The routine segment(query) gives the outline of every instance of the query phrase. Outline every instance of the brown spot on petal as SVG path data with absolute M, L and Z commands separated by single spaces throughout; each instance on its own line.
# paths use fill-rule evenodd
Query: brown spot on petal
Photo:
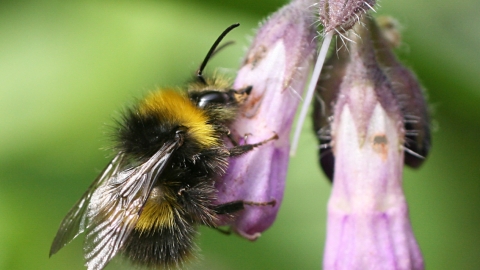
M 375 135 L 373 139 L 373 147 L 374 151 L 381 155 L 381 156 L 384 161 L 387 157 L 388 153 L 388 140 L 385 134 L 377 134 L 379 135 Z
M 265 57 L 267 50 L 268 49 L 264 46 L 262 45 L 257 48 L 251 53 L 250 53 L 248 57 L 243 64 L 244 65 L 250 64 L 252 70 L 255 69 L 259 61 L 260 61 Z
M 258 110 L 258 108 L 261 103 L 262 97 L 264 96 L 258 95 L 251 95 L 248 99 L 248 101 L 244 104 L 243 108 L 242 113 L 243 116 L 249 118 L 253 118 Z

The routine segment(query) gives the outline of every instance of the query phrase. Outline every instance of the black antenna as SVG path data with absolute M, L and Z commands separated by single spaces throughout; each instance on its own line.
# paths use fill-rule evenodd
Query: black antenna
M 219 44 L 226 35 L 233 29 L 239 26 L 241 24 L 237 23 L 233 24 L 223 31 L 221 34 L 214 43 L 208 52 L 205 58 L 196 73 L 197 78 L 204 84 L 206 84 L 206 82 L 204 78 L 202 73 L 208 62 L 210 58 L 214 55 Z M 222 46 L 218 49 L 224 48 L 226 46 Z

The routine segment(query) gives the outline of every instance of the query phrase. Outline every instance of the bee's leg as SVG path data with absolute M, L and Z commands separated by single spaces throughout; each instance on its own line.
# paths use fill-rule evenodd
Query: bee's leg
M 238 145 L 238 144 L 233 147 L 228 149 L 230 154 L 228 155 L 231 157 L 239 156 L 252 150 L 256 147 L 260 146 L 270 141 L 278 139 L 278 136 L 275 132 L 275 135 L 270 138 L 260 142 L 259 143 L 251 144 Z M 249 135 L 244 135 L 247 136 Z
M 227 137 L 234 146 L 238 146 L 240 145 L 232 135 L 228 129 L 228 133 L 226 135 Z M 253 135 L 250 133 L 246 133 L 244 136 L 243 141 L 246 142 L 248 138 L 248 136 Z M 267 139 L 265 142 L 268 141 Z M 262 143 L 264 143 L 263 141 Z
M 230 130 L 228 130 L 228 133 L 226 135 L 227 137 L 230 141 L 235 147 L 239 146 L 239 144 L 235 139 L 230 132 Z
M 220 215 L 226 214 L 230 214 L 235 213 L 244 209 L 244 205 L 243 201 L 239 200 L 240 201 L 235 201 L 222 204 L 218 205 L 214 207 L 215 212 Z
M 231 134 L 232 133 L 228 133 L 227 136 L 231 142 L 234 146 L 238 146 L 240 145 Z M 243 141 L 246 142 L 248 138 L 248 136 L 252 135 L 252 133 L 246 133 L 243 138 Z
M 276 204 L 276 200 L 272 200 L 268 202 L 257 202 L 247 201 L 237 200 L 239 201 L 234 201 L 222 204 L 215 207 L 214 208 L 215 212 L 220 215 L 225 215 L 234 214 L 244 209 L 245 209 L 245 205 L 256 206 L 269 206 L 274 207 Z M 222 233 L 226 235 L 230 235 L 232 232 L 231 226 L 227 229 L 217 228 L 219 227 L 213 227 L 213 228 Z
M 276 203 L 276 201 L 274 198 L 273 200 L 266 202 L 257 202 L 247 201 L 243 201 L 244 206 L 245 205 L 254 206 L 268 206 L 275 207 Z
M 240 145 L 239 144 L 233 136 L 229 128 L 223 125 L 219 125 L 221 126 L 217 126 L 216 129 L 218 130 L 227 137 L 232 144 L 232 145 L 236 146 Z
M 224 229 L 217 227 L 212 227 L 216 230 L 221 233 L 225 235 L 230 235 L 232 234 L 232 230 L 230 226 L 228 229 Z
M 222 204 L 219 205 L 214 208 L 215 212 L 220 215 L 225 214 L 232 214 L 240 211 L 244 209 L 245 209 L 245 205 L 254 206 L 270 206 L 274 207 L 276 204 L 276 200 L 272 200 L 268 202 L 257 202 L 238 200 L 239 201 L 234 201 Z

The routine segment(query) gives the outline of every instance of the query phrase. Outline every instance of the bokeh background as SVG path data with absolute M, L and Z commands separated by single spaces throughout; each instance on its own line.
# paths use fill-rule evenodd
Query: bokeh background
M 234 22 L 242 23 L 227 38 L 238 42 L 217 56 L 209 65 L 210 72 L 217 66 L 233 77 L 255 27 L 264 18 L 286 2 L 281 0 L 123 1 L 0 1 L 0 269 L 83 269 L 82 236 L 49 260 L 49 247 L 62 218 L 108 161 L 111 153 L 99 149 L 109 144 L 105 134 L 113 116 L 126 104 L 156 87 L 182 84 L 195 70 L 213 41 L 224 28 Z M 480 2 L 476 0 L 453 1 L 415 0 L 394 1 L 383 0 L 377 13 L 395 16 L 404 27 L 403 38 L 404 44 L 398 51 L 404 62 L 415 70 L 428 92 L 434 111 L 433 148 L 427 162 L 418 170 L 405 169 L 405 186 L 414 230 L 425 258 L 427 269 L 480 269 L 480 263 L 480 51 Z M 214 230 L 202 228 L 199 242 L 202 258 L 188 269 L 320 269 L 325 235 L 326 207 L 330 186 L 317 165 L 316 141 L 307 122 L 297 156 L 291 160 L 284 202 L 275 225 L 253 244 L 236 236 L 225 236 Z M 106 269 L 126 269 L 119 263 L 115 262 Z

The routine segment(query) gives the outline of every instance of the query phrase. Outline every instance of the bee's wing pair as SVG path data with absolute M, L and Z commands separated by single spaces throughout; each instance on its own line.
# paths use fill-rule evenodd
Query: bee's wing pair
M 129 163 L 124 154 L 119 152 L 68 213 L 62 222 L 51 247 L 50 256 L 54 254 L 81 233 L 86 231 L 84 250 L 85 254 L 86 264 L 89 270 L 102 269 L 119 251 L 137 222 L 143 207 L 154 185 L 155 181 L 165 168 L 175 150 L 181 143 L 181 139 L 167 141 L 154 155 L 145 162 L 132 168 L 127 168 Z

